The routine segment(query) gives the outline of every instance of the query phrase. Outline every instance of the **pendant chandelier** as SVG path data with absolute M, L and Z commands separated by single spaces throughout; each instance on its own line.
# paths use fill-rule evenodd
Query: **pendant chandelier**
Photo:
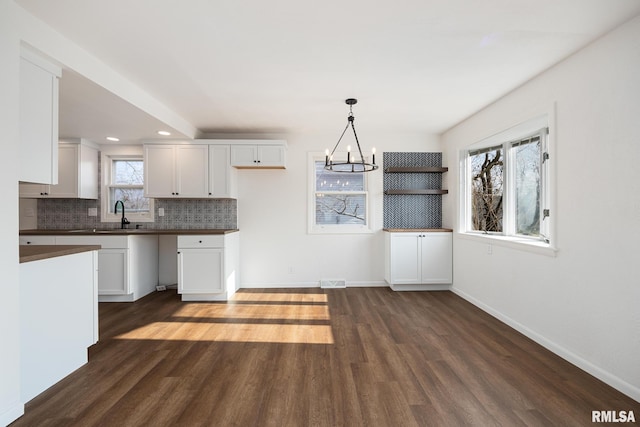
M 357 104 L 357 99 L 349 98 L 344 101 L 349 107 L 348 122 L 338 141 L 330 153 L 328 149 L 326 150 L 325 167 L 326 170 L 336 172 L 360 173 L 373 171 L 379 169 L 375 162 L 375 148 L 372 149 L 372 163 L 366 162 L 361 149 L 354 125 L 354 118 L 352 110 L 353 105 Z M 333 157 L 336 150 L 349 127 L 352 129 L 355 139 L 357 147 L 357 153 L 359 157 L 351 153 L 351 146 L 347 146 L 347 157 L 345 162 L 335 161 Z

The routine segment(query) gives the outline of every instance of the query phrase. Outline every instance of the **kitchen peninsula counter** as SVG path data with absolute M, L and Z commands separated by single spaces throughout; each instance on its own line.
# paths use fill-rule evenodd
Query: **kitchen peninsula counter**
M 19 249 L 20 263 L 42 260 L 62 256 L 97 250 L 101 249 L 101 245 L 20 245 Z

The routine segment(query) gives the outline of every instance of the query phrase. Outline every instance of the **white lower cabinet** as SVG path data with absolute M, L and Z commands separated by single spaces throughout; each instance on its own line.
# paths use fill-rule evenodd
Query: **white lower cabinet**
M 177 257 L 178 291 L 184 301 L 221 301 L 226 300 L 235 293 L 239 283 L 238 277 L 239 263 L 239 231 L 222 235 L 180 235 L 177 239 Z
M 158 235 L 144 235 L 112 236 L 86 235 L 66 236 L 55 236 L 55 245 L 100 245 L 102 249 L 98 251 L 99 266 L 98 275 L 98 301 L 103 302 L 132 302 L 154 291 L 158 282 Z
M 386 255 L 385 268 L 385 279 L 394 290 L 426 290 L 447 289 L 452 282 L 452 232 L 387 232 L 385 236 L 385 251 Z M 448 285 L 443 287 L 433 285 Z
M 128 260 L 129 256 L 129 249 L 101 249 L 99 252 L 99 272 L 98 276 L 99 290 L 99 295 L 126 295 L 131 294 L 129 279 L 129 264 Z

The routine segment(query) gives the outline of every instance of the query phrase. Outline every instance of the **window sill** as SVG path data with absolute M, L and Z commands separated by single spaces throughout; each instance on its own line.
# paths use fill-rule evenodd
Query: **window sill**
M 501 236 L 472 233 L 458 232 L 457 235 L 461 238 L 468 240 L 501 246 L 551 257 L 555 257 L 558 249 L 546 243 L 538 241 L 534 241 L 524 238 Z
M 309 234 L 314 234 L 318 235 L 327 234 L 371 234 L 374 232 L 368 227 L 364 226 L 360 227 L 356 226 L 348 227 L 350 226 L 312 226 L 308 231 Z

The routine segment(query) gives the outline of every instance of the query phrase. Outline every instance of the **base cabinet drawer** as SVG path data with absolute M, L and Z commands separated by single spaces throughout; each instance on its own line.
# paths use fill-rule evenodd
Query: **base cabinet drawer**
M 177 239 L 177 246 L 180 250 L 180 248 L 223 248 L 225 236 L 223 235 L 180 235 Z

